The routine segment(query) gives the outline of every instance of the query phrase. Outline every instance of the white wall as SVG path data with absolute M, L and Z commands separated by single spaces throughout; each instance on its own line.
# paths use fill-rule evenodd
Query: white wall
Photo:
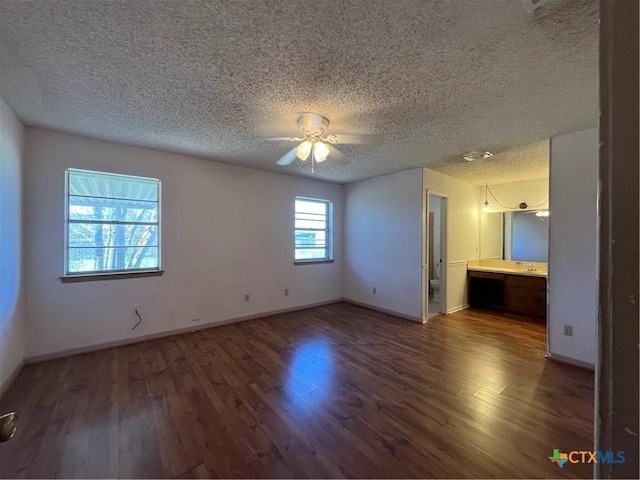
M 599 140 L 598 128 L 586 130 L 551 138 L 550 179 L 550 199 L 551 211 L 550 222 L 548 279 L 549 283 L 549 308 L 548 323 L 549 351 L 552 357 L 556 355 L 584 364 L 595 365 L 596 355 L 597 242 L 597 220 L 598 180 L 597 171 Z M 573 336 L 563 336 L 563 328 L 565 324 L 573 325 Z
M 343 186 L 250 169 L 230 166 L 194 158 L 88 139 L 30 127 L 26 132 L 25 221 L 25 276 L 27 296 L 27 335 L 26 356 L 30 357 L 190 327 L 194 317 L 203 319 L 197 325 L 334 300 L 342 298 L 342 258 Z M 70 167 L 159 178 L 162 182 L 162 257 L 164 276 L 62 284 L 59 278 L 63 273 L 65 169 Z M 293 264 L 293 233 L 294 199 L 296 195 L 328 199 L 334 202 L 334 263 L 297 266 Z M 134 330 L 133 305 L 139 305 L 144 322 Z M 244 303 L 244 294 L 250 294 L 251 302 Z M 290 296 L 284 297 L 284 288 L 289 288 Z
M 414 169 L 349 184 L 345 188 L 345 231 L 344 298 L 397 313 L 420 321 L 422 314 L 422 288 L 421 271 L 423 195 L 421 169 Z M 377 294 L 372 293 L 373 286 L 377 288 Z
M 424 183 L 424 188 L 433 193 L 441 194 L 447 197 L 447 249 L 446 258 L 442 260 L 447 262 L 446 295 L 446 302 L 448 313 L 467 307 L 467 284 L 466 280 L 468 259 L 477 259 L 479 254 L 479 215 L 481 205 L 478 204 L 478 187 L 468 183 L 428 169 L 423 169 Z
M 481 212 L 480 217 L 480 258 L 486 259 L 503 260 L 503 249 L 504 233 L 508 232 L 505 227 L 504 214 L 501 212 Z
M 24 325 L 24 309 L 22 281 L 22 210 L 23 140 L 24 130 L 22 125 L 4 101 L 0 98 L 0 390 L 23 360 L 25 348 Z
M 539 179 L 515 182 L 495 185 L 489 184 L 490 189 L 497 201 L 489 194 L 485 195 L 485 186 L 479 187 L 479 205 L 481 208 L 486 196 L 489 203 L 488 212 L 497 212 L 514 210 L 518 212 L 520 203 L 525 202 L 530 206 L 525 210 L 544 209 L 549 208 L 549 178 L 541 178 Z M 498 201 L 507 207 L 513 208 L 504 208 L 496 202 Z

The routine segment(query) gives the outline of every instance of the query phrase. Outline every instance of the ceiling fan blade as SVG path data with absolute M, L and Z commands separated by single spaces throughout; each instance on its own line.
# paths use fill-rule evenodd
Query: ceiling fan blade
M 329 157 L 336 160 L 344 160 L 345 157 L 343 153 L 331 144 L 328 144 L 329 153 Z
M 326 137 L 327 142 L 333 144 L 361 144 L 380 145 L 384 142 L 381 135 L 369 135 L 347 134 L 331 134 Z
M 279 159 L 276 163 L 277 164 L 283 166 L 291 165 L 295 160 L 297 157 L 297 147 L 295 147 L 289 151 Z
M 349 161 L 345 155 L 339 150 L 334 146 L 329 144 L 329 157 L 333 164 L 340 165 L 345 165 L 349 163 Z
M 305 138 L 293 137 L 266 137 L 268 138 L 264 138 L 264 140 L 269 141 L 281 141 L 300 142 L 306 139 Z

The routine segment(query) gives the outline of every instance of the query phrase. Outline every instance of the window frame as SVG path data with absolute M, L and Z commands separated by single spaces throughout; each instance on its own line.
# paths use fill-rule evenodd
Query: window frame
M 293 217 L 294 223 L 293 227 L 294 246 L 293 250 L 294 256 L 294 264 L 297 265 L 313 264 L 330 263 L 334 262 L 333 251 L 333 202 L 327 199 L 314 198 L 303 196 L 296 196 L 294 199 L 294 213 Z M 311 230 L 324 231 L 326 240 L 325 251 L 325 255 L 323 258 L 301 259 L 296 259 L 296 253 L 295 238 L 298 230 Z M 295 204 L 299 200 L 318 203 L 326 205 L 326 229 L 303 228 L 299 229 L 295 227 L 296 216 L 297 212 Z
M 136 276 L 142 277 L 162 275 L 162 228 L 161 224 L 162 218 L 161 210 L 162 198 L 162 183 L 160 179 L 156 178 L 93 170 L 76 168 L 68 168 L 65 170 L 64 211 L 64 253 L 63 258 L 64 264 L 63 269 L 64 275 L 60 277 L 63 282 L 116 278 L 124 278 Z M 81 172 L 102 175 L 114 176 L 155 182 L 157 186 L 157 222 L 147 224 L 156 226 L 158 230 L 157 239 L 158 259 L 158 263 L 157 267 L 131 268 L 112 270 L 98 270 L 83 272 L 69 272 L 69 250 L 70 246 L 69 231 L 70 222 L 69 213 L 69 205 L 70 195 L 69 190 L 70 176 L 73 172 Z M 125 225 L 135 222 L 119 222 L 116 224 Z

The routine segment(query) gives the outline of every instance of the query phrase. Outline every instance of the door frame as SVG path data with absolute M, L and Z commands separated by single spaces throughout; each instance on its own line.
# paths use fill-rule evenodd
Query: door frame
M 442 193 L 434 190 L 426 189 L 424 191 L 422 219 L 422 250 L 421 254 L 422 258 L 421 272 L 422 278 L 422 323 L 427 323 L 429 316 L 428 310 L 429 304 L 429 277 L 428 273 L 429 265 L 429 238 L 428 234 L 429 224 L 429 196 L 437 197 L 441 199 L 440 225 L 440 243 L 441 247 L 440 254 L 441 261 L 440 280 L 441 314 L 447 314 L 447 296 L 448 268 L 448 195 Z

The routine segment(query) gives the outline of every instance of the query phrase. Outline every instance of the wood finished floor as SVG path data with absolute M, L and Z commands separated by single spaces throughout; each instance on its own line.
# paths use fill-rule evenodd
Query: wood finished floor
M 593 373 L 546 360 L 544 325 L 471 310 L 434 318 L 425 326 L 345 303 L 339 303 L 108 350 L 26 366 L 0 401 L 0 413 L 15 410 L 20 416 L 16 436 L 0 446 L 0 477 L 144 477 L 163 478 L 250 477 L 254 478 L 345 477 L 543 478 L 592 477 L 591 466 L 568 465 L 561 469 L 547 459 L 555 447 L 563 451 L 593 449 Z

